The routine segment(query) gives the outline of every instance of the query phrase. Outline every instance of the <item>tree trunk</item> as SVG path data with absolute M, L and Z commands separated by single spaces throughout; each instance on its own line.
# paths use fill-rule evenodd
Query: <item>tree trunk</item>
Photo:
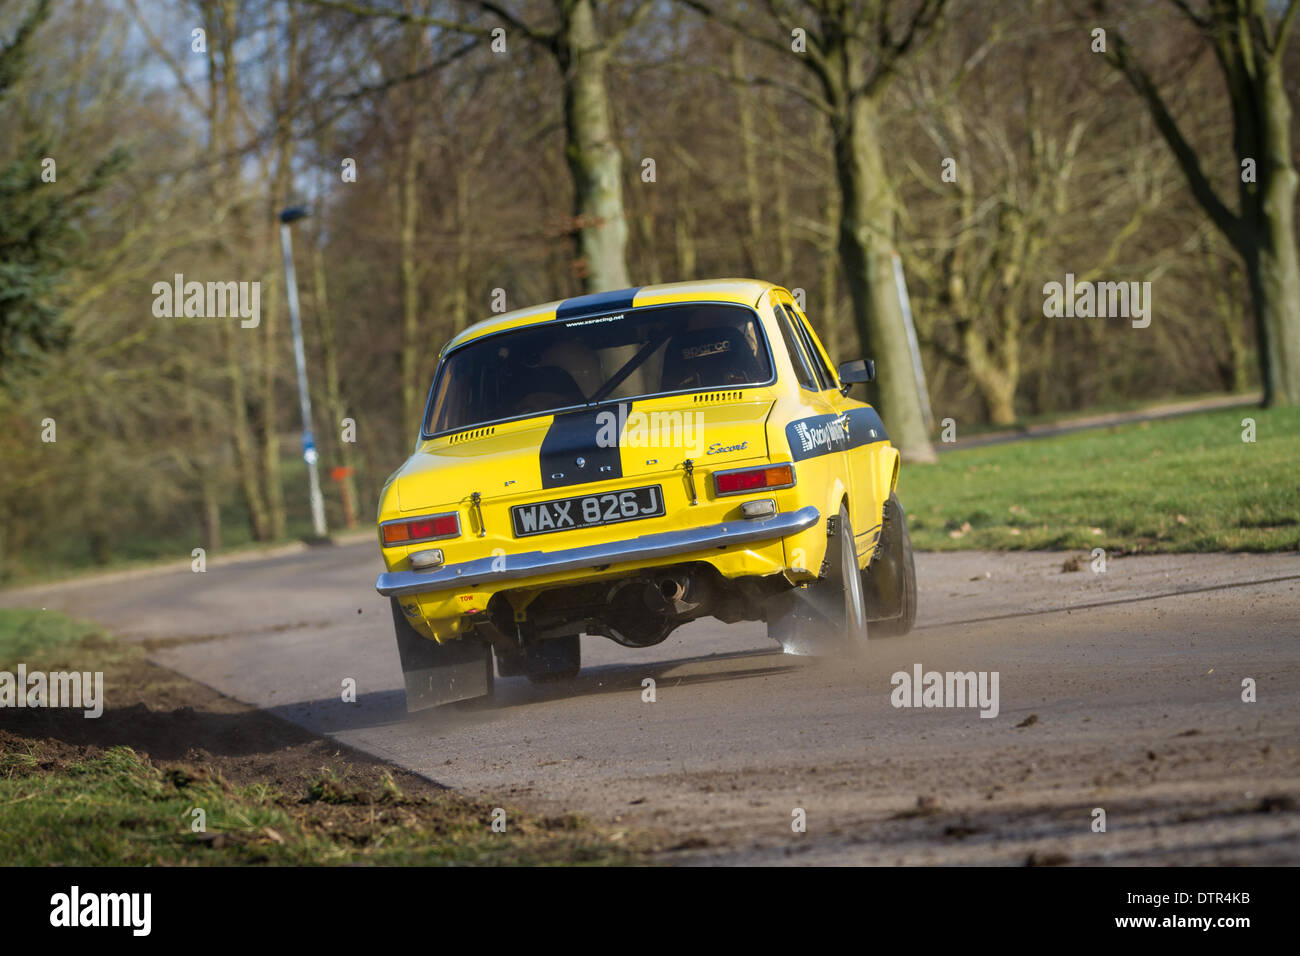
M 682 200 L 678 202 L 677 214 L 674 218 L 674 243 L 677 265 L 677 279 L 681 282 L 696 279 L 697 261 L 697 251 L 695 239 L 696 216 L 694 208 L 688 200 Z
M 658 250 L 659 246 L 656 235 L 657 227 L 656 205 L 653 195 L 638 218 L 641 241 L 644 251 L 644 281 L 651 285 L 660 284 L 663 280 L 659 262 Z
M 219 488 L 216 480 L 206 476 L 201 479 L 202 511 L 204 534 L 203 540 L 205 551 L 213 554 L 221 548 L 221 529 Z
M 270 539 L 270 519 L 258 480 L 257 457 L 254 437 L 248 423 L 246 393 L 237 340 L 241 330 L 237 324 L 225 323 L 220 326 L 225 345 L 229 380 L 232 429 L 241 493 L 248 511 L 248 518 L 254 541 L 266 541 Z
M 1177 158 L 1197 200 L 1243 258 L 1253 303 L 1265 406 L 1300 404 L 1300 271 L 1295 234 L 1296 173 L 1290 145 L 1291 112 L 1283 72 L 1286 37 L 1284 26 L 1296 11 L 1290 2 L 1274 25 L 1267 0 L 1235 3 L 1212 3 L 1203 19 L 1183 10 L 1210 39 L 1232 103 L 1234 149 L 1239 164 L 1238 183 L 1239 211 L 1234 214 L 1223 202 L 1201 168 L 1200 158 L 1184 137 L 1150 76 L 1133 58 L 1121 36 L 1113 46 L 1114 60 L 1146 103 L 1161 132 Z M 1247 161 L 1256 168 L 1255 181 L 1248 182 L 1240 170 Z
M 1200 250 L 1203 262 L 1202 273 L 1211 284 L 1216 317 L 1226 339 L 1227 355 L 1217 359 L 1215 364 L 1226 391 L 1237 392 L 1244 389 L 1249 378 L 1249 357 L 1244 335 L 1241 310 L 1232 291 L 1238 285 L 1239 274 L 1231 262 L 1217 256 L 1208 236 L 1202 243 Z
M 265 289 L 259 332 L 262 357 L 262 376 L 258 423 L 260 430 L 259 440 L 269 537 L 276 539 L 285 537 L 286 525 L 283 484 L 281 478 L 280 442 L 277 406 L 277 389 L 281 357 L 276 355 L 281 277 L 278 267 L 271 266 L 266 273 Z M 266 248 L 268 253 L 275 248 L 276 227 L 267 231 L 268 244 Z
M 985 405 L 989 419 L 993 424 L 1004 425 L 1013 424 L 1016 420 L 1014 401 L 1019 381 L 1018 361 L 1004 356 L 1008 367 L 1003 367 L 989 354 L 982 341 L 967 343 L 964 350 L 972 380 Z M 972 327 L 969 334 L 971 338 L 980 339 L 979 333 Z
M 232 209 L 236 235 L 247 234 L 239 198 L 231 199 L 225 192 L 229 184 L 238 180 L 236 163 L 231 157 L 234 140 L 234 124 L 240 98 L 238 63 L 233 51 L 238 38 L 238 4 L 232 0 L 215 0 L 204 8 L 210 35 L 220 39 L 209 50 L 209 119 L 214 156 L 224 157 L 219 175 L 213 181 L 213 207 Z M 218 324 L 227 381 L 230 411 L 230 428 L 239 478 L 239 489 L 247 510 L 250 530 L 255 541 L 267 541 L 271 535 L 270 518 L 260 482 L 256 437 L 249 421 L 247 395 L 239 336 L 243 334 L 266 335 L 264 326 L 250 332 L 226 320 Z M 234 266 L 240 271 L 247 266 L 247 259 L 236 252 Z
M 832 121 L 837 179 L 842 195 L 839 228 L 839 252 L 852 302 L 859 343 L 864 355 L 877 361 L 877 378 L 868 391 L 873 404 L 878 405 L 891 439 L 907 461 L 935 462 L 924 418 L 906 329 L 895 285 L 892 260 L 895 205 L 886 176 L 876 128 L 877 118 L 874 106 L 866 97 L 859 97 Z
M 407 133 L 398 192 L 399 210 L 399 249 L 402 304 L 402 326 L 400 356 L 403 433 L 409 437 L 416 432 L 421 414 L 420 375 L 424 351 L 419 320 L 419 270 L 416 256 L 417 216 L 419 204 L 418 175 L 421 148 L 420 125 L 423 117 L 419 88 L 412 88 L 408 90 Z M 406 69 L 412 72 L 418 68 L 422 51 L 419 29 L 408 28 Z
M 286 517 L 281 467 L 280 429 L 277 398 L 281 361 L 276 349 L 280 345 L 278 331 L 282 269 L 278 239 L 279 225 L 275 215 L 287 204 L 292 186 L 292 165 L 295 145 L 290 119 L 298 99 L 298 29 L 294 6 L 290 3 L 285 10 L 287 42 L 284 64 L 283 98 L 279 98 L 278 75 L 272 70 L 272 91 L 279 102 L 280 111 L 276 118 L 276 166 L 267 225 L 265 252 L 270 264 L 260 332 L 264 363 L 261 404 L 261 456 L 270 536 L 275 539 L 284 538 L 286 531 Z
M 399 214 L 399 246 L 402 305 L 402 329 L 400 353 L 402 408 L 402 425 L 404 434 L 412 434 L 420 415 L 418 378 L 421 348 L 419 329 L 419 294 L 415 246 L 416 230 L 416 213 L 418 204 L 416 174 L 418 158 L 414 132 L 407 147 L 399 192 L 401 208 Z
M 1245 238 L 1250 247 L 1244 251 L 1258 333 L 1265 406 L 1300 405 L 1300 257 L 1297 252 L 1295 222 L 1297 175 L 1290 152 L 1290 111 L 1279 63 L 1264 67 L 1257 87 L 1261 145 L 1256 218 Z
M 194 454 L 191 473 L 195 473 L 199 484 L 201 505 L 199 515 L 202 532 L 202 546 L 208 553 L 214 553 L 221 548 L 221 523 L 220 518 L 221 476 L 218 469 L 219 448 L 209 441 L 202 441 Z M 189 350 L 179 357 L 187 426 L 197 435 L 210 436 L 213 432 L 213 423 L 206 404 L 202 400 L 199 382 L 194 371 L 195 353 Z
M 452 320 L 451 336 L 457 334 L 470 324 L 469 301 L 469 289 L 471 257 L 470 230 L 472 226 L 469 201 L 469 171 L 463 168 L 456 172 L 456 202 L 457 216 L 456 247 L 449 314 Z
M 592 0 L 575 0 L 565 17 L 557 43 L 557 54 L 563 78 L 566 157 L 574 186 L 575 246 L 577 272 L 585 292 L 603 291 L 631 286 L 626 263 L 627 225 L 622 194 L 621 157 L 612 130 L 606 76 L 609 53 L 598 32 Z
M 794 259 L 789 198 L 790 188 L 786 163 L 777 161 L 770 164 L 769 173 L 772 191 L 771 207 L 772 229 L 776 237 L 778 282 L 784 286 L 792 281 Z M 782 125 L 782 119 L 771 96 L 763 95 L 759 101 L 764 107 L 767 127 L 767 141 L 771 144 L 779 143 L 786 132 Z M 818 140 L 825 140 L 824 128 L 817 133 Z
M 761 183 L 758 169 L 757 148 L 752 92 L 748 87 L 739 86 L 735 89 L 737 118 L 743 173 L 744 195 L 747 223 L 740 243 L 745 259 L 748 274 L 756 276 L 760 270 L 757 248 L 763 235 L 762 220 L 764 190 Z M 744 76 L 743 45 L 737 40 L 731 47 L 731 71 L 736 76 Z M 782 275 L 778 281 L 783 285 L 789 284 L 790 276 Z

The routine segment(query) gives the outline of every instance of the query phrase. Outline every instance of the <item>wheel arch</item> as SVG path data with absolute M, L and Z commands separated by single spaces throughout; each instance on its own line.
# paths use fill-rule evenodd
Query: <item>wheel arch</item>
M 881 509 L 896 487 L 900 471 L 901 460 L 898 450 L 888 443 L 882 443 L 873 456 L 872 479 L 872 491 L 877 503 Z

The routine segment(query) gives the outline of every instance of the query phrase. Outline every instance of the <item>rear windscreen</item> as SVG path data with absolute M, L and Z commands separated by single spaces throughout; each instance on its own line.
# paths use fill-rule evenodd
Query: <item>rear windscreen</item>
M 475 340 L 449 353 L 439 369 L 424 429 L 430 435 L 516 417 L 529 416 L 609 400 L 621 400 L 682 391 L 765 384 L 773 378 L 770 356 L 756 312 L 741 305 L 688 304 L 632 310 L 607 316 L 552 321 Z

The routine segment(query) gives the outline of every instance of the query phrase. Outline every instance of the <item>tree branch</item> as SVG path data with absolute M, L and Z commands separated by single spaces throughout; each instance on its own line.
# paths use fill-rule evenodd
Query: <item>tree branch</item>
M 624 24 L 612 32 L 605 45 L 612 51 L 617 49 L 623 42 L 629 33 L 638 26 L 645 16 L 653 7 L 654 0 L 640 0 Z
M 680 0 L 684 5 L 693 10 L 726 26 L 742 36 L 764 45 L 779 52 L 790 53 L 789 45 L 767 33 L 755 31 L 747 21 L 724 13 L 701 0 Z
M 878 63 L 864 83 L 849 94 L 851 99 L 861 95 L 871 97 L 878 93 L 883 85 L 895 74 L 898 63 L 906 56 L 918 39 L 923 43 L 935 35 L 937 25 L 943 16 L 947 0 L 924 0 L 912 16 L 902 37 L 895 41 L 888 19 L 889 4 L 883 4 L 879 25 L 880 54 Z
M 463 22 L 423 15 L 413 14 L 406 11 L 377 8 L 347 0 L 294 0 L 298 2 L 321 8 L 349 14 L 358 17 L 376 19 L 385 19 L 398 23 L 421 26 L 432 26 L 451 31 L 482 37 L 490 37 L 492 32 L 490 28 L 472 26 Z
M 509 28 L 522 34 L 531 41 L 545 47 L 549 47 L 554 41 L 556 37 L 556 31 L 542 31 L 529 26 L 526 22 L 516 17 L 498 3 L 488 0 L 470 0 L 480 8 L 502 20 Z
M 1200 16 L 1193 10 L 1187 0 L 1171 0 L 1171 3 L 1179 9 L 1187 19 L 1197 27 L 1204 31 L 1209 31 L 1212 26 L 1212 21 L 1208 18 Z
M 1300 0 L 1291 0 L 1283 14 L 1273 38 L 1270 54 L 1273 58 L 1280 60 L 1284 53 L 1287 44 L 1289 32 L 1294 21 L 1297 9 L 1300 8 Z
M 1125 39 L 1117 30 L 1111 29 L 1112 39 L 1106 58 L 1128 79 L 1130 84 L 1146 103 L 1156 125 L 1172 151 L 1196 199 L 1229 241 L 1240 251 L 1242 242 L 1240 217 L 1222 201 L 1202 169 L 1198 156 L 1186 139 L 1151 77 L 1132 57 Z

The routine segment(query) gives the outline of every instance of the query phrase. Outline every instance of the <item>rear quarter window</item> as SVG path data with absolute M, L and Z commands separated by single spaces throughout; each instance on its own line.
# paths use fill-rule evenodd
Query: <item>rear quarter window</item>
M 774 307 L 777 325 L 791 361 L 796 379 L 803 387 L 815 391 L 819 389 L 816 377 L 791 322 L 791 317 L 778 302 Z

